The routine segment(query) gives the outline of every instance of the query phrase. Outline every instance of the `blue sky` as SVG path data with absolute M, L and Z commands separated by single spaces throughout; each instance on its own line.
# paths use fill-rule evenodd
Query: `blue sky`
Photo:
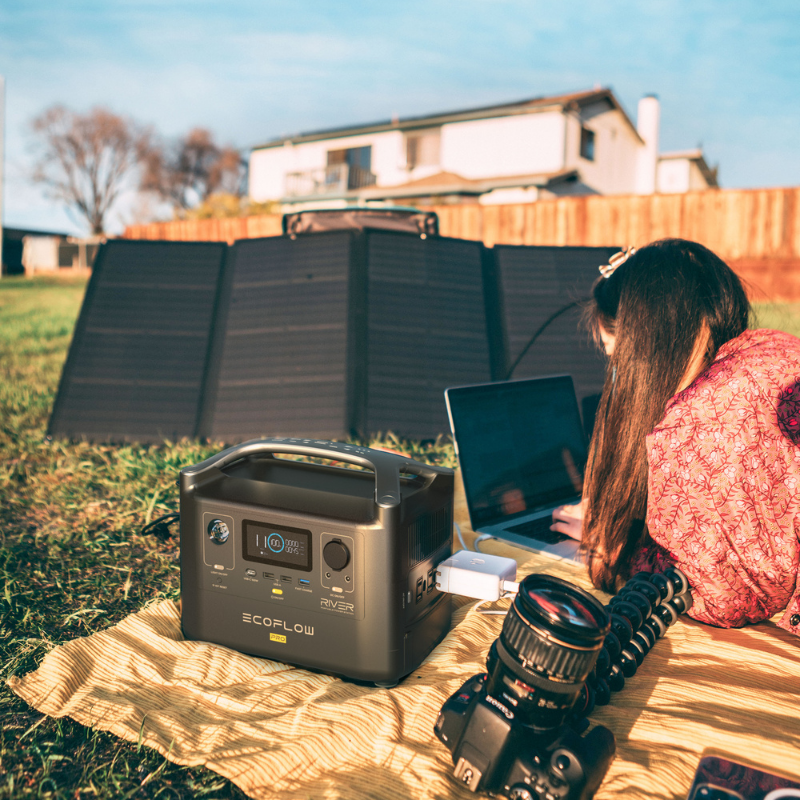
M 661 148 L 665 150 L 704 146 L 709 162 L 720 164 L 720 181 L 726 187 L 800 185 L 800 2 L 796 0 L 615 0 L 553 3 L 534 0 L 267 0 L 232 3 L 202 0 L 70 0 L 0 0 L 0 74 L 6 78 L 6 174 L 4 224 L 79 231 L 60 206 L 49 201 L 27 181 L 31 143 L 26 127 L 31 118 L 55 102 L 83 111 L 100 104 L 150 125 L 165 135 L 178 135 L 197 125 L 210 128 L 221 141 L 245 148 L 282 134 L 467 107 L 587 88 L 610 85 L 632 116 L 642 94 L 656 92 L 662 103 Z M 117 215 L 115 229 L 143 212 L 129 196 Z

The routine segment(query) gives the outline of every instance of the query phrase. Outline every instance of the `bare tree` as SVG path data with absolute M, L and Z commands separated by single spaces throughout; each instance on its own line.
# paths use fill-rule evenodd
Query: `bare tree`
M 168 201 L 180 213 L 206 201 L 211 194 L 220 193 L 242 196 L 245 165 L 239 152 L 234 147 L 217 145 L 211 133 L 204 128 L 195 128 L 186 135 L 170 143 L 151 147 L 145 159 L 141 185 L 142 190 L 155 192 Z
M 33 171 L 33 180 L 45 186 L 50 197 L 63 201 L 86 219 L 93 234 L 103 233 L 108 212 L 128 185 L 133 172 L 149 150 L 150 133 L 128 118 L 119 116 L 104 108 L 95 108 L 84 115 L 56 104 L 31 121 L 31 127 L 40 145 L 40 152 Z

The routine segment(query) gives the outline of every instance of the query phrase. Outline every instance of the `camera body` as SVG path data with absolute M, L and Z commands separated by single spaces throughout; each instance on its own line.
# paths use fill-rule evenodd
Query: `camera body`
M 182 629 L 186 638 L 216 643 L 246 653 L 362 681 L 392 686 L 417 667 L 450 629 L 450 596 L 435 588 L 435 566 L 451 554 L 453 470 L 426 465 L 399 455 L 355 445 L 307 439 L 275 438 L 246 442 L 180 472 Z M 279 453 L 355 464 L 363 470 L 282 458 Z
M 524 578 L 506 616 L 500 636 L 493 642 L 487 657 L 487 673 L 474 676 L 443 704 L 434 731 L 452 754 L 455 777 L 473 791 L 502 795 L 512 800 L 589 800 L 605 776 L 616 749 L 613 733 L 599 724 L 583 737 L 593 707 L 609 703 L 611 692 L 623 689 L 626 677 L 632 677 L 655 641 L 691 606 L 691 591 L 685 575 L 673 566 L 660 573 L 636 573 L 606 607 L 601 605 L 591 594 L 560 578 L 536 573 Z
M 606 773 L 615 752 L 615 740 L 610 730 L 598 725 L 584 737 L 566 724 L 554 730 L 538 730 L 520 720 L 511 704 L 506 705 L 487 692 L 488 674 L 482 674 L 469 679 L 442 707 L 435 728 L 436 735 L 451 752 L 455 766 L 454 776 L 473 791 L 503 795 L 514 800 L 537 800 L 542 797 L 563 800 L 585 800 L 592 797 Z

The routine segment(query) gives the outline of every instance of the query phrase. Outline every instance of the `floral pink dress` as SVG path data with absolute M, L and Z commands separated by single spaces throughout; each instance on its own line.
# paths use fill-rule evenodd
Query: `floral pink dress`
M 662 420 L 647 439 L 649 465 L 647 523 L 650 535 L 687 576 L 693 588 L 694 605 L 689 614 L 698 620 L 727 628 L 760 621 L 786 609 L 778 624 L 800 636 L 800 340 L 786 333 L 766 330 L 749 330 L 720 348 L 714 361 L 689 387 L 671 399 Z

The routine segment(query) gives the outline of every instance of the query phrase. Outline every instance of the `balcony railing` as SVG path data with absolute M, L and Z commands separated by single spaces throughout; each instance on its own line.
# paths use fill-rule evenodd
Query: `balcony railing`
M 357 167 L 352 167 L 347 164 L 338 164 L 322 168 L 300 172 L 286 173 L 286 196 L 296 197 L 309 196 L 318 196 L 342 194 L 352 190 L 375 185 L 377 177 L 371 171 Z

